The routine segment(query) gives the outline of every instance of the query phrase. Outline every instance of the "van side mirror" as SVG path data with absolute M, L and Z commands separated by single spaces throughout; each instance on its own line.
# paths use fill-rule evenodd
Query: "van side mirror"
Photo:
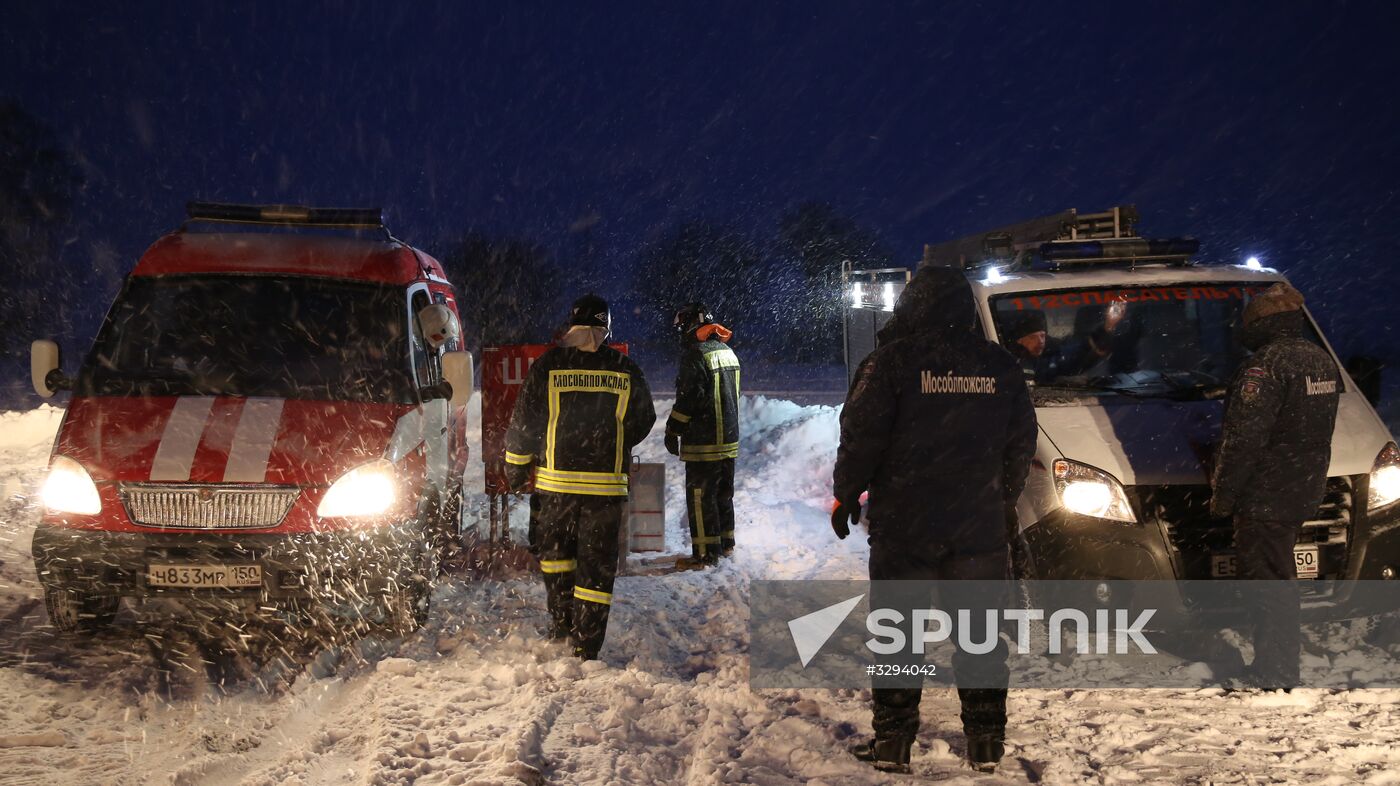
M 473 359 L 471 353 L 464 351 L 451 351 L 441 354 L 441 366 L 444 379 L 451 387 L 451 406 L 458 407 L 465 406 L 473 391 Z
M 1363 355 L 1351 356 L 1346 362 L 1345 368 L 1357 388 L 1374 407 L 1378 405 L 1381 398 L 1383 361 L 1376 357 Z
M 37 340 L 31 343 L 31 381 L 36 393 L 43 398 L 50 398 L 58 392 L 72 389 L 72 380 L 61 371 L 61 350 L 57 343 L 51 340 Z

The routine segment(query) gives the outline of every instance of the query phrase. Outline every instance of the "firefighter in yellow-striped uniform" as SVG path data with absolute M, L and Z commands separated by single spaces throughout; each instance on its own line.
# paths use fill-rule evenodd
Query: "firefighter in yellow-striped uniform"
M 596 659 L 604 641 L 619 555 L 619 529 L 623 521 L 632 448 L 646 436 L 656 421 L 651 395 L 642 371 L 631 359 L 605 344 L 612 328 L 608 306 L 602 299 L 590 294 L 576 301 L 571 311 L 569 328 L 559 342 L 532 365 L 518 398 L 506 439 L 507 474 L 512 490 L 523 490 L 528 484 L 532 467 L 535 474 L 535 550 L 540 559 L 551 622 L 549 636 L 555 640 L 571 639 L 575 654 L 585 659 Z
M 701 303 L 690 303 L 677 310 L 673 323 L 683 345 L 676 384 L 676 402 L 666 426 L 666 445 L 669 452 L 680 457 L 686 464 L 686 508 L 692 540 L 692 557 L 677 564 L 680 568 L 715 565 L 721 557 L 730 555 L 735 547 L 734 476 L 740 441 L 738 407 L 740 391 L 740 362 L 727 344 L 733 333 L 715 321 L 713 314 Z

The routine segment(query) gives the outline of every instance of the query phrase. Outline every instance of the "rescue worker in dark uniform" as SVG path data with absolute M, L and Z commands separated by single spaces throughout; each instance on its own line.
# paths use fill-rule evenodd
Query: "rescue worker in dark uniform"
M 1007 351 L 976 333 L 975 301 L 962 271 L 927 266 L 917 273 L 902 294 L 874 352 L 860 365 L 845 402 L 834 482 L 833 529 L 843 540 L 861 513 L 860 494 L 869 491 L 871 607 L 894 607 L 885 599 L 899 596 L 900 580 L 939 580 L 942 608 L 973 609 L 972 641 L 984 641 L 986 616 L 975 609 L 1004 608 L 1010 592 L 988 592 L 986 582 L 1006 581 L 1009 572 L 1007 515 L 1023 489 L 1036 444 L 1036 416 L 1019 364 Z M 970 761 L 981 769 L 994 768 L 1004 749 L 1006 688 L 1009 678 L 1006 643 L 998 638 L 993 652 L 981 656 L 958 651 L 953 658 Z M 857 756 L 884 770 L 907 772 L 912 744 L 918 729 L 922 676 L 891 689 L 874 680 L 874 742 L 852 749 Z M 930 598 L 895 600 L 905 606 L 926 607 Z M 983 580 L 974 585 L 961 585 L 961 580 Z
M 605 344 L 611 330 L 610 310 L 602 299 L 589 294 L 572 305 L 568 332 L 531 367 L 517 401 L 506 439 L 507 476 L 513 490 L 525 489 L 534 468 L 537 511 L 532 507 L 537 542 L 533 544 L 540 559 L 551 621 L 550 638 L 571 639 L 575 656 L 595 660 L 603 643 L 619 556 L 619 534 L 627 498 L 631 451 L 648 433 L 656 421 L 652 398 L 642 371 L 631 359 Z
M 1027 374 L 1038 384 L 1050 384 L 1063 377 L 1083 375 L 1112 355 L 1116 336 L 1123 319 L 1126 304 L 1117 301 L 1103 309 L 1102 323 L 1064 339 L 1055 339 L 1048 336 L 1045 313 L 1036 309 L 1015 313 L 1010 323 L 1003 331 L 1006 346 L 1021 363 Z M 1082 307 L 1076 314 L 1088 317 L 1084 321 L 1093 323 L 1097 314 Z
M 721 556 L 730 556 L 735 546 L 735 517 L 733 503 L 734 475 L 740 440 L 738 408 L 740 392 L 740 364 L 734 352 L 727 345 L 733 333 L 715 321 L 713 314 L 702 303 L 690 303 L 677 310 L 673 322 L 682 344 L 676 387 L 676 403 L 666 424 L 665 443 L 668 451 L 686 462 L 686 509 L 692 541 L 692 557 L 677 563 L 682 569 L 716 565 Z
M 1249 593 L 1255 657 L 1245 681 L 1253 687 L 1290 689 L 1299 680 L 1300 614 L 1294 548 L 1303 522 L 1314 515 L 1324 498 L 1340 390 L 1340 374 L 1331 356 L 1309 337 L 1301 292 L 1281 282 L 1253 298 L 1244 311 L 1240 341 L 1255 353 L 1241 364 L 1228 394 L 1222 438 L 1213 463 L 1211 513 L 1219 517 L 1232 517 L 1239 579 L 1272 581 Z

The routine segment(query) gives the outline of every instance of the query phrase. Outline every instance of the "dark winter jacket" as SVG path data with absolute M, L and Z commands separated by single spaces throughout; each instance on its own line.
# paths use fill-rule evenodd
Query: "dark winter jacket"
M 719 325 L 707 325 L 700 329 L 695 340 L 688 341 L 682 352 L 676 383 L 676 402 L 666 426 L 667 433 L 681 437 L 680 458 L 685 461 L 713 461 L 737 458 L 740 438 L 738 405 L 740 393 L 740 365 L 736 355 L 726 344 L 730 333 Z
M 1039 357 L 1033 357 L 1019 343 L 1011 342 L 1010 350 L 1036 384 L 1051 384 L 1062 378 L 1084 374 L 1106 357 L 1095 351 L 1088 339 L 1071 337 L 1063 340 L 1051 338 L 1047 341 L 1045 349 Z
M 1005 508 L 1020 496 L 1036 444 L 1036 416 L 1019 364 L 1007 351 L 976 334 L 975 302 L 963 272 L 944 268 L 921 268 L 901 296 L 893 318 L 880 335 L 881 345 L 863 361 L 851 386 L 841 418 L 841 437 L 834 477 L 834 497 L 846 502 L 868 489 L 872 538 L 891 540 L 912 548 L 973 554 L 1006 548 Z
M 536 490 L 549 492 L 603 496 L 627 496 L 631 451 L 648 433 L 656 420 L 651 394 L 641 370 L 630 358 L 605 345 L 592 352 L 577 348 L 554 347 L 532 365 L 519 396 L 506 437 L 506 461 L 514 467 L 536 466 Z
M 1245 345 L 1259 348 L 1238 371 L 1228 394 L 1222 439 L 1214 460 L 1212 512 L 1223 517 L 1236 513 L 1263 520 L 1300 521 L 1312 517 L 1323 500 L 1341 384 L 1339 372 L 1329 353 L 1305 337 L 1306 321 L 1301 310 L 1267 316 L 1246 326 L 1242 338 Z

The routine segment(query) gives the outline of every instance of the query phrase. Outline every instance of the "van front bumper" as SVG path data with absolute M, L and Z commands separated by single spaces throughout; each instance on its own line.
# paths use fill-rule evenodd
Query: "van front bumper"
M 424 548 L 424 533 L 413 523 L 351 531 L 279 534 L 248 534 L 193 532 L 118 533 L 41 525 L 34 532 L 32 549 L 37 575 L 46 588 L 69 589 L 90 595 L 162 598 L 236 599 L 263 602 L 300 599 L 337 600 L 354 604 L 394 591 L 412 579 Z M 204 566 L 259 566 L 262 580 L 257 587 L 154 587 L 148 580 L 150 568 L 171 565 Z
M 1196 600 L 1201 593 L 1214 596 L 1209 587 L 1225 579 L 1179 579 L 1180 564 L 1162 527 L 1153 523 L 1122 523 L 1057 510 L 1024 531 L 1031 579 L 1082 583 L 1082 589 L 1065 587 L 1067 592 L 1084 595 L 1076 601 L 1091 606 L 1105 593 L 1114 606 L 1138 607 L 1140 601 L 1157 609 L 1163 618 L 1205 624 L 1237 614 L 1238 608 L 1209 608 Z M 1400 579 L 1384 580 L 1385 567 L 1400 574 L 1400 504 L 1392 510 L 1368 519 L 1353 534 L 1345 569 L 1338 575 L 1315 581 L 1300 581 L 1303 620 L 1307 623 L 1349 619 L 1399 611 L 1395 598 L 1400 594 Z
M 1137 523 L 1125 523 L 1091 517 L 1058 509 L 1024 531 L 1035 578 L 1041 580 L 1111 580 L 1136 581 L 1175 580 L 1176 574 L 1172 557 L 1160 528 Z

